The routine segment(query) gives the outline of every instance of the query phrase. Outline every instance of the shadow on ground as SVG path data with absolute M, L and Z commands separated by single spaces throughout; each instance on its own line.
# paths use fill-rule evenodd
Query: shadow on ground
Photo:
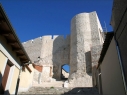
M 77 87 L 79 88 L 74 88 L 67 92 L 66 92 L 63 94 L 61 95 L 100 95 L 98 92 L 97 88 L 96 87 L 92 88 L 94 87 L 89 87 L 85 88 Z

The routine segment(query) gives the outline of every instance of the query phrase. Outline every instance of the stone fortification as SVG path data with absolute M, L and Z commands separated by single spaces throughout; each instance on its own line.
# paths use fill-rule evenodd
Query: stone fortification
M 23 43 L 23 45 L 26 51 L 30 57 L 33 63 L 34 61 L 35 65 L 38 65 L 43 66 L 42 72 L 41 73 L 36 71 L 35 74 L 37 77 L 38 75 L 38 82 L 40 83 L 46 81 L 50 81 L 48 80 L 52 77 L 58 80 L 62 79 L 61 78 L 61 69 L 62 65 L 67 64 L 69 64 L 69 60 L 70 46 L 70 36 L 66 36 L 66 38 L 63 37 L 65 36 L 59 35 L 47 35 L 45 36 L 44 36 L 31 40 L 28 41 Z M 40 59 L 38 62 L 38 57 L 40 57 Z
M 63 69 L 62 70 L 63 78 L 68 78 L 69 77 L 69 73 L 67 72 Z
M 89 13 L 82 13 L 78 14 L 72 18 L 71 23 L 71 35 L 64 38 L 64 36 L 58 35 L 50 36 L 52 35 L 43 36 L 39 38 L 25 42 L 23 45 L 26 51 L 30 57 L 33 62 L 37 60 L 39 56 L 40 58 L 41 59 L 37 62 L 35 62 L 35 65 L 40 65 L 43 67 L 42 72 L 38 72 L 36 69 L 35 75 L 38 76 L 38 84 L 39 83 L 49 81 L 51 82 L 53 77 L 54 78 L 57 80 L 60 80 L 61 78 L 61 70 L 63 65 L 66 64 L 70 65 L 70 69 L 69 78 L 67 82 L 66 80 L 66 86 L 71 87 L 91 87 L 92 85 L 92 75 L 95 75 L 91 72 L 95 70 L 93 69 L 96 65 L 98 60 L 101 49 L 102 43 L 103 45 L 103 40 L 102 33 L 103 31 L 97 15 L 96 12 L 93 12 Z M 33 80 L 36 84 L 37 79 L 37 78 L 35 78 L 36 80 Z
M 88 87 L 92 86 L 92 59 L 93 61 L 95 57 L 91 57 L 91 48 L 94 46 L 101 46 L 103 42 L 103 40 L 101 36 L 102 29 L 96 13 L 97 12 L 92 12 L 90 13 L 81 13 L 77 15 L 74 17 L 73 18 L 71 22 L 71 34 L 70 51 L 70 65 L 71 69 L 70 71 L 69 82 L 68 86 L 83 87 Z
M 68 35 L 65 39 L 64 36 L 56 35 L 54 35 L 54 37 L 53 35 L 51 39 L 51 36 L 44 36 L 42 37 L 42 41 L 41 56 L 42 60 L 39 62 L 43 65 L 49 65 L 47 64 L 53 65 L 53 78 L 58 79 L 58 81 L 61 77 L 61 66 L 64 64 L 69 64 L 69 55 L 70 49 L 69 51 L 70 47 L 69 42 L 71 41 L 69 41 L 70 39 Z
M 69 63 L 69 54 L 68 56 L 69 52 L 69 36 L 66 37 L 68 38 L 64 38 L 64 36 L 56 35 L 58 36 L 54 35 L 53 37 L 51 36 L 43 36 L 42 39 L 42 45 L 41 52 L 41 56 L 40 56 L 42 59 L 41 63 L 44 64 L 54 64 L 54 61 L 58 66 L 62 61 L 62 64 Z
M 22 44 L 30 58 L 33 63 L 35 63 L 33 62 L 38 60 L 38 56 L 42 55 L 41 54 L 42 41 L 42 37 L 38 37 L 38 38 L 33 39 L 22 43 Z

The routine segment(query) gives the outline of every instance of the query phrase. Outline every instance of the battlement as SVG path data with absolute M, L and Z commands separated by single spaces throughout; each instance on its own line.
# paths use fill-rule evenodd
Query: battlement
M 56 40 L 54 39 L 58 38 L 64 39 L 64 36 L 62 35 L 44 35 L 46 36 L 42 36 L 42 40 Z
M 39 38 L 32 39 L 22 43 L 23 45 L 26 44 L 39 42 L 42 42 L 42 37 L 37 37 Z
M 51 40 L 52 39 L 52 35 L 44 35 L 46 36 L 42 36 L 42 40 Z
M 41 44 L 43 44 L 41 43 L 46 41 L 46 43 L 49 41 L 53 41 L 51 42 L 58 40 L 56 41 L 60 40 L 59 41 L 63 40 L 64 42 L 64 40 L 69 41 L 70 37 L 70 35 L 65 35 L 67 36 L 61 35 L 47 35 L 33 39 L 27 41 L 22 43 L 22 44 L 24 47 L 28 47 L 32 45 L 33 46 L 34 45 Z
M 60 39 L 64 39 L 62 40 L 68 39 L 70 35 L 65 36 L 63 35 L 44 35 L 46 36 L 42 36 L 42 40 L 51 40 Z

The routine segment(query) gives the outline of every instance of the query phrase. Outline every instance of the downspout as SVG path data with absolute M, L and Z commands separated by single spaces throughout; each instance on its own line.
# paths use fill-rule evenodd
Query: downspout
M 32 64 L 30 60 L 28 63 L 25 63 L 20 65 L 20 69 L 18 77 L 16 86 L 15 95 L 17 95 L 19 86 L 21 73 L 22 71 L 23 66 L 30 64 Z M 29 71 L 29 70 L 28 69 L 28 71 Z
M 19 86 L 20 78 L 21 73 L 22 69 L 22 64 L 20 67 L 19 75 L 18 76 L 16 88 L 15 95 L 17 95 Z
M 120 67 L 122 75 L 123 82 L 125 91 L 125 94 L 127 95 L 127 88 L 125 78 L 123 67 L 121 56 L 118 43 L 116 40 L 115 35 L 114 38 L 116 44 L 116 48 L 117 52 L 120 65 Z

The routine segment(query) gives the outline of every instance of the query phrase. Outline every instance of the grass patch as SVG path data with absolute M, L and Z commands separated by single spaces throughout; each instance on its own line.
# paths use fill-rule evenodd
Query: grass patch
M 50 86 L 50 89 L 54 89 L 53 85 L 51 88 Z

